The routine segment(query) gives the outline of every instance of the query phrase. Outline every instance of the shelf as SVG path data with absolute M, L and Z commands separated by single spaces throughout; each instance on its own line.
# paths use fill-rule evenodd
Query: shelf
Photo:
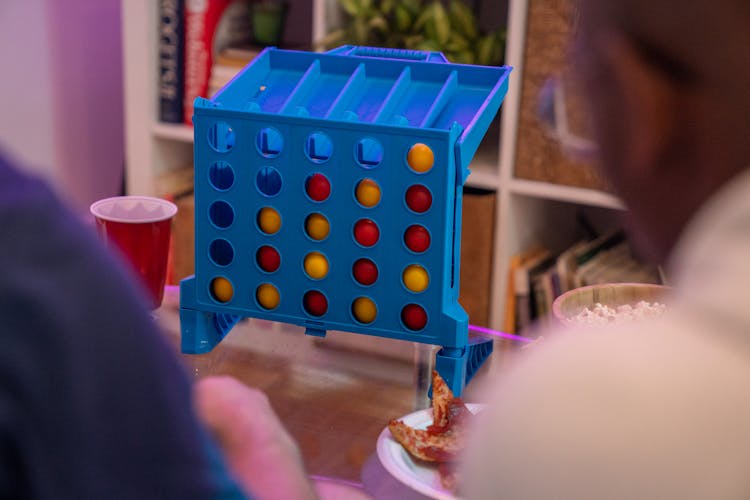
M 511 179 L 508 187 L 510 193 L 559 201 L 605 208 L 616 209 L 623 210 L 625 208 L 622 202 L 614 195 L 600 191 L 575 187 L 559 185 L 520 179 Z
M 471 172 L 466 181 L 466 186 L 496 191 L 500 188 L 500 178 L 497 165 L 497 152 L 481 148 L 480 147 L 469 166 Z
M 193 127 L 183 124 L 155 123 L 152 127 L 152 132 L 154 137 L 173 140 L 192 144 L 193 140 Z

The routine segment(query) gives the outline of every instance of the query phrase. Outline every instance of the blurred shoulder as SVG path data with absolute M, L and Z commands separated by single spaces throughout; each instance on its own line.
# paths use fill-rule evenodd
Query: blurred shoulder
M 750 414 L 750 396 L 745 388 L 750 381 L 750 368 L 746 353 L 733 349 L 714 335 L 706 335 L 707 324 L 699 324 L 700 319 L 671 317 L 604 330 L 555 331 L 549 340 L 520 354 L 514 366 L 504 372 L 484 397 L 490 403 L 474 428 L 466 463 L 478 473 L 469 473 L 477 498 L 485 498 L 481 492 L 503 489 L 513 493 L 507 498 L 544 498 L 557 487 L 558 498 L 596 498 L 597 484 L 605 491 L 616 483 L 628 484 L 625 496 L 604 495 L 597 498 L 654 498 L 639 495 L 663 480 L 668 487 L 681 488 L 678 476 L 667 478 L 662 468 L 669 463 L 680 477 L 700 472 L 717 468 L 713 452 L 696 455 L 688 450 L 720 450 L 726 461 L 741 460 L 750 444 L 743 429 Z M 704 474 L 701 485 L 693 484 L 694 491 L 714 486 L 712 476 Z

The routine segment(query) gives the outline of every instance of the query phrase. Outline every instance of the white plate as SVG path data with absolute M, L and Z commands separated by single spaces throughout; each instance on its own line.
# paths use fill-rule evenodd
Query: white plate
M 381 433 L 377 442 L 377 454 L 384 468 L 393 476 L 401 482 L 422 494 L 438 500 L 456 500 L 455 496 L 450 492 L 442 488 L 437 465 L 428 464 L 414 460 L 399 442 L 395 440 L 387 427 Z M 433 422 L 432 409 L 428 408 L 410 414 L 400 418 L 405 424 L 418 429 L 425 429 Z M 482 409 L 485 405 L 468 403 L 467 408 L 475 414 Z

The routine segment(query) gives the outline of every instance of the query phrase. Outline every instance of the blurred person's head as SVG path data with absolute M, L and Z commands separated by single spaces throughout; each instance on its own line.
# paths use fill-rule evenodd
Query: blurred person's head
M 591 109 L 603 170 L 628 208 L 627 216 L 636 245 L 657 262 L 666 259 L 689 219 L 701 205 L 731 177 L 750 166 L 750 0 L 581 0 L 580 27 L 574 53 L 574 65 L 581 78 Z

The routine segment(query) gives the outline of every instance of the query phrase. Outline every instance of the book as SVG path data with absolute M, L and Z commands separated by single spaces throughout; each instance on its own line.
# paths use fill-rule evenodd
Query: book
M 216 57 L 212 66 L 207 95 L 211 98 L 220 90 L 224 87 L 246 67 L 262 50 L 262 48 L 248 47 L 249 48 L 229 47 L 222 50 Z
M 516 333 L 516 316 L 517 312 L 516 299 L 515 277 L 516 271 L 520 266 L 539 253 L 543 251 L 540 247 L 533 247 L 512 255 L 509 260 L 507 280 L 505 311 L 504 316 L 503 331 L 509 333 Z
M 187 124 L 192 124 L 193 102 L 196 97 L 209 97 L 209 85 L 214 58 L 226 47 L 248 45 L 252 37 L 250 10 L 250 3 L 246 0 L 185 0 L 184 18 L 185 34 L 185 46 L 183 112 L 183 121 Z
M 574 276 L 577 269 L 577 260 L 576 255 L 581 252 L 590 241 L 585 239 L 578 241 L 562 252 L 558 256 L 556 264 L 556 274 L 558 281 L 558 294 L 566 292 L 574 288 Z
M 159 0 L 158 49 L 158 69 L 159 121 L 173 123 L 181 123 L 183 119 L 184 65 L 184 0 Z
M 223 66 L 231 66 L 239 68 L 244 67 L 255 59 L 260 52 L 264 49 L 264 47 L 254 46 L 235 47 L 231 46 L 224 49 L 217 56 L 215 64 Z
M 592 264 L 586 265 L 601 252 L 617 245 L 625 240 L 624 232 L 620 230 L 612 230 L 580 246 L 574 251 L 575 261 L 575 272 L 573 273 L 571 285 L 574 288 L 584 286 L 583 274 L 587 268 Z
M 213 98 L 216 93 L 224 87 L 246 67 L 263 49 L 263 47 L 248 46 L 246 47 L 229 47 L 222 49 L 214 60 L 211 70 L 208 91 L 209 98 Z
M 541 273 L 554 263 L 554 257 L 548 249 L 543 249 L 537 253 L 519 266 L 514 272 L 515 297 L 516 305 L 516 332 L 521 333 L 523 329 L 529 326 L 537 316 L 537 312 L 535 308 L 535 296 L 533 286 L 534 276 Z

